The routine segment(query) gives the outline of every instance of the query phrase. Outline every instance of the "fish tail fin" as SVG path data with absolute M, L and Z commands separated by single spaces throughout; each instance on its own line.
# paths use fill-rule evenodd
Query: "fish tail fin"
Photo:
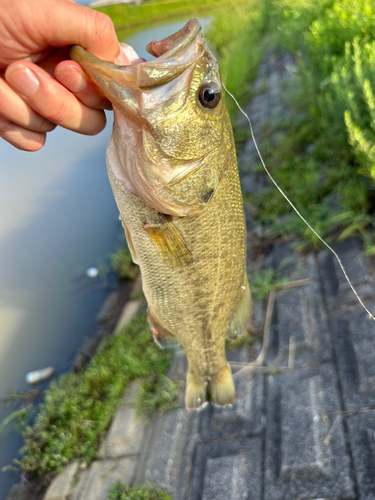
M 229 405 L 233 404 L 236 397 L 236 393 L 231 371 L 229 363 L 226 368 L 219 373 L 218 375 L 212 376 L 208 382 L 207 393 L 207 398 L 211 403 L 222 406 Z
M 227 364 L 227 367 L 221 370 L 219 374 L 210 377 L 208 381 L 205 377 L 194 374 L 188 371 L 186 382 L 185 404 L 187 409 L 195 408 L 199 408 L 207 401 L 217 405 L 224 406 L 233 404 L 236 397 L 236 393 L 231 371 L 229 364 Z
M 186 379 L 185 404 L 187 409 L 198 408 L 202 406 L 207 400 L 207 382 L 205 378 L 191 373 L 189 369 Z

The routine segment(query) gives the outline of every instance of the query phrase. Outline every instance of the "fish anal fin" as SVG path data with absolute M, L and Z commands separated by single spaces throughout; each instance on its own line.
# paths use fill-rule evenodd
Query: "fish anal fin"
M 166 222 L 161 224 L 153 226 L 145 224 L 144 227 L 150 235 L 155 246 L 165 263 L 172 267 L 183 267 L 189 265 L 193 260 L 191 252 L 187 246 L 182 234 L 173 222 Z
M 157 345 L 163 349 L 168 348 L 175 347 L 181 344 L 176 337 L 164 326 L 155 318 L 149 310 L 148 314 L 147 319 L 149 323 L 154 339 Z
M 248 282 L 246 277 L 243 285 L 241 287 L 241 292 L 240 299 L 237 310 L 235 312 L 229 324 L 227 332 L 227 336 L 232 340 L 243 335 L 245 332 L 250 322 L 251 315 L 252 309 L 252 302 L 250 290 Z
M 130 233 L 125 224 L 123 224 L 125 235 L 128 247 L 132 257 L 132 259 L 135 264 L 139 265 L 136 252 L 134 248 L 134 247 Z

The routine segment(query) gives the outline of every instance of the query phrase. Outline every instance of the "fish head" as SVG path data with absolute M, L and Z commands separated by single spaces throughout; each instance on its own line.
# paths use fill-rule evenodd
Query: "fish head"
M 71 51 L 71 57 L 80 64 L 104 95 L 112 102 L 114 111 L 114 129 L 106 160 L 118 174 L 118 179 L 149 206 L 162 213 L 177 216 L 185 216 L 198 213 L 209 203 L 219 183 L 224 167 L 221 160 L 229 143 L 223 139 L 229 124 L 218 65 L 203 36 L 201 25 L 197 19 L 191 19 L 181 30 L 161 41 L 153 41 L 147 47 L 148 52 L 156 57 L 153 61 L 145 61 L 134 55 L 131 65 L 117 65 L 100 60 L 80 47 L 74 46 Z

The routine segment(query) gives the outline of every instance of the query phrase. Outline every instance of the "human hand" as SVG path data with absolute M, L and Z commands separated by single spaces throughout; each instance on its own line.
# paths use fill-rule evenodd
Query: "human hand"
M 112 22 L 108 16 L 68 0 L 0 0 L 0 136 L 17 148 L 29 151 L 37 151 L 45 144 L 46 133 L 54 129 L 56 125 L 84 134 L 91 135 L 98 133 L 104 128 L 106 121 L 103 109 L 110 109 L 111 105 L 88 78 L 78 64 L 70 60 L 68 54 L 68 46 L 74 44 L 80 45 L 98 57 L 112 62 L 120 55 L 120 48 Z

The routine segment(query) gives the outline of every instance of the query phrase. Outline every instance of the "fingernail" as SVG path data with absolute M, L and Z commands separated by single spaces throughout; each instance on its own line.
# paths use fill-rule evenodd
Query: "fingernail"
M 82 73 L 73 66 L 67 66 L 61 68 L 56 71 L 56 77 L 62 84 L 68 88 L 71 92 L 78 93 L 83 91 L 87 85 L 87 82 L 85 78 Z
M 11 69 L 11 73 L 9 74 L 7 79 L 13 88 L 25 96 L 28 97 L 32 96 L 39 88 L 39 82 L 37 78 L 33 72 L 27 67 L 21 66 L 16 66 Z

